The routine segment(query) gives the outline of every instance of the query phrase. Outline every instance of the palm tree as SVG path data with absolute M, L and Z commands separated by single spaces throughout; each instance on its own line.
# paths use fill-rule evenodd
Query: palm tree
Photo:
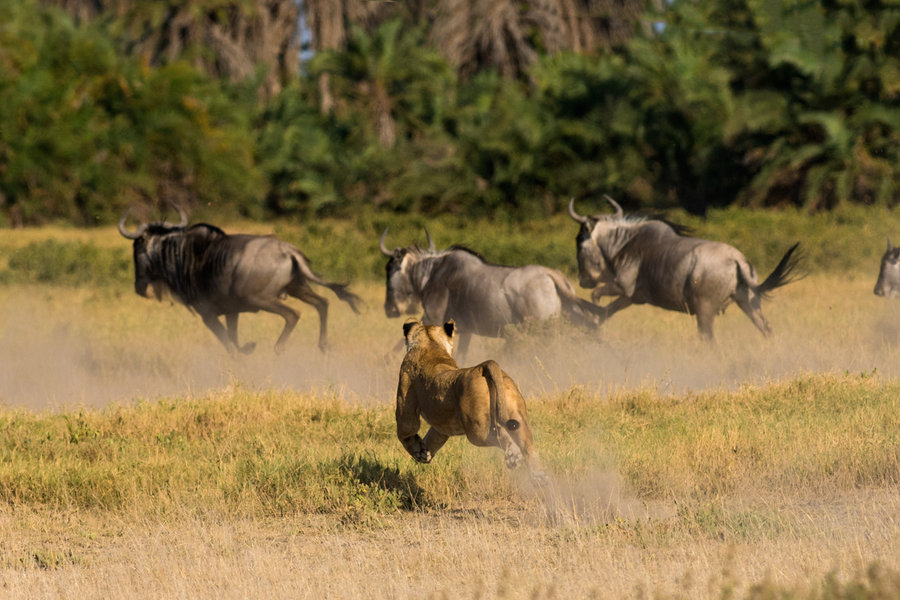
M 585 53 L 622 44 L 630 38 L 637 20 L 646 7 L 646 0 L 528 0 L 524 2 L 513 0 L 446 0 L 437 4 L 431 32 L 431 40 L 450 63 L 456 67 L 461 77 L 468 77 L 483 68 L 493 68 L 505 77 L 520 77 L 542 52 L 554 53 L 565 50 Z
M 369 34 L 358 27 L 353 28 L 342 51 L 324 51 L 311 62 L 311 69 L 322 81 L 322 75 L 330 75 L 329 83 L 349 110 L 359 110 L 367 115 L 366 121 L 373 124 L 380 144 L 385 147 L 393 146 L 398 136 L 397 117 L 414 128 L 419 120 L 418 111 L 429 113 L 439 110 L 434 107 L 448 97 L 452 78 L 446 63 L 435 52 L 424 45 L 421 29 L 406 27 L 404 21 L 398 18 L 388 21 Z
M 212 75 L 240 82 L 254 74 L 258 64 L 268 65 L 260 94 L 266 98 L 277 94 L 288 79 L 295 76 L 299 68 L 298 7 L 296 2 L 284 0 L 257 0 L 247 3 L 221 1 L 173 3 L 161 2 L 141 2 L 137 0 L 57 0 L 57 4 L 71 15 L 76 22 L 87 22 L 105 15 L 112 15 L 117 18 L 111 29 L 119 34 L 126 51 L 143 56 L 150 64 L 156 65 L 187 57 L 198 67 Z
M 337 51 L 345 49 L 352 25 L 358 26 L 367 31 L 371 31 L 373 27 L 382 22 L 397 9 L 391 3 L 375 2 L 364 0 L 303 0 L 300 2 L 311 37 L 313 51 L 317 53 L 325 51 Z M 318 78 L 318 84 L 321 110 L 326 113 L 334 110 L 335 102 L 329 73 L 322 73 Z
M 520 75 L 538 56 L 526 37 L 528 32 L 523 21 L 519 3 L 514 0 L 447 0 L 440 4 L 431 32 L 431 39 L 447 60 L 456 68 L 462 77 L 467 77 L 484 67 L 496 69 L 503 76 L 511 77 Z

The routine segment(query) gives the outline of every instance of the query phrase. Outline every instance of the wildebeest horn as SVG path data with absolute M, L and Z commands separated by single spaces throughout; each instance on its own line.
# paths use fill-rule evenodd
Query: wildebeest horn
M 571 198 L 568 207 L 568 213 L 572 219 L 578 222 L 583 224 L 587 224 L 589 220 L 588 217 L 577 214 L 574 209 L 574 198 Z
M 178 227 L 183 227 L 187 226 L 188 222 L 188 216 L 186 211 L 180 203 L 176 208 L 179 214 L 181 221 Z
M 887 238 L 887 250 L 888 252 L 893 250 L 893 247 L 889 235 Z
M 605 199 L 616 209 L 616 217 L 621 217 L 625 214 L 622 208 L 613 198 L 608 195 L 604 194 Z
M 392 257 L 393 253 L 386 248 L 385 241 L 388 230 L 387 226 L 380 239 L 379 246 L 381 251 L 384 256 L 388 257 Z
M 164 225 L 168 227 L 177 227 L 182 228 L 188 226 L 188 215 L 187 213 L 181 204 L 176 205 L 174 202 L 169 202 L 177 211 L 179 213 L 180 223 L 176 224 L 172 224 L 166 221 Z
M 428 244 L 428 250 L 432 252 L 436 252 L 436 247 L 433 241 L 427 228 L 427 227 L 424 228 Z
M 141 223 L 135 232 L 129 232 L 125 227 L 125 223 L 130 212 L 129 208 L 118 223 L 118 229 L 122 236 L 128 239 L 135 240 L 141 237 L 149 226 L 145 223 Z

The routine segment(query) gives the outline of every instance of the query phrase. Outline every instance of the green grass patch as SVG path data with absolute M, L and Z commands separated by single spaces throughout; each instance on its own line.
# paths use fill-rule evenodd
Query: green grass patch
M 0 281 L 7 283 L 47 283 L 80 286 L 113 285 L 125 284 L 133 279 L 133 270 L 130 248 L 108 248 L 97 246 L 92 242 L 47 240 L 31 242 L 24 246 L 9 250 L 5 262 L 7 268 L 0 270 Z
M 567 215 L 559 214 L 545 219 L 521 222 L 502 219 L 467 219 L 452 215 L 429 219 L 416 215 L 391 215 L 362 210 L 354 220 L 318 219 L 299 223 L 285 220 L 272 223 L 216 223 L 232 233 L 272 233 L 295 244 L 309 256 L 315 270 L 331 279 L 382 281 L 385 261 L 377 245 L 383 230 L 388 229 L 387 244 L 390 248 L 412 244 L 426 245 L 425 227 L 440 249 L 459 243 L 482 253 L 488 261 L 508 265 L 543 264 L 575 276 L 575 237 L 579 228 Z M 770 272 L 791 245 L 800 241 L 807 273 L 858 271 L 870 273 L 874 280 L 887 236 L 900 237 L 900 215 L 886 209 L 847 205 L 827 213 L 809 214 L 798 210 L 764 211 L 735 208 L 712 210 L 703 219 L 677 210 L 666 215 L 668 219 L 690 226 L 696 236 L 732 244 L 743 252 L 764 276 Z M 0 240 L 0 281 L 25 283 L 34 282 L 74 285 L 121 285 L 132 280 L 130 242 L 122 238 L 115 229 L 75 230 L 48 228 L 33 230 L 6 230 Z M 583 213 L 606 213 L 609 208 L 599 201 L 594 207 L 587 203 L 577 209 Z
M 392 407 L 361 408 L 347 405 L 333 397 L 273 391 L 254 393 L 239 389 L 194 399 L 174 399 L 48 415 L 9 410 L 0 411 L 0 501 L 15 505 L 141 511 L 156 515 L 174 509 L 262 517 L 308 513 L 353 514 L 371 518 L 402 511 L 442 508 L 454 504 L 523 502 L 496 449 L 478 449 L 455 437 L 429 466 L 414 464 L 395 439 Z M 619 470 L 627 487 L 642 501 L 662 502 L 677 498 L 686 527 L 704 535 L 742 539 L 778 529 L 774 519 L 753 510 L 724 508 L 723 499 L 812 494 L 861 486 L 888 486 L 900 483 L 900 429 L 897 422 L 899 385 L 856 376 L 816 376 L 764 387 L 681 396 L 663 396 L 651 391 L 626 392 L 604 399 L 574 388 L 558 396 L 531 400 L 529 411 L 546 466 L 556 477 L 577 480 L 599 470 Z

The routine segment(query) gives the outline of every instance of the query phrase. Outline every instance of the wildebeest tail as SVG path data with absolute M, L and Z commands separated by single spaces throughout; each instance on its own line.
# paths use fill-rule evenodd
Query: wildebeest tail
M 755 291 L 764 299 L 768 294 L 775 289 L 797 280 L 803 277 L 796 272 L 801 259 L 800 253 L 795 253 L 799 246 L 799 242 L 793 245 L 785 254 L 774 270 L 762 283 L 757 286 Z
M 520 426 L 519 421 L 510 417 L 507 411 L 507 405 L 505 395 L 505 386 L 503 383 L 503 374 L 498 364 L 492 360 L 488 360 L 481 364 L 482 369 L 482 373 L 486 380 L 489 391 L 492 428 L 497 428 L 502 427 L 510 431 L 516 431 Z
M 606 318 L 605 309 L 577 296 L 571 283 L 560 273 L 554 270 L 548 270 L 565 310 L 570 317 L 580 325 L 597 326 Z
M 314 283 L 328 288 L 337 295 L 338 298 L 348 303 L 355 313 L 359 314 L 359 307 L 363 302 L 361 298 L 347 289 L 349 284 L 333 283 L 327 282 L 310 269 L 308 259 L 302 252 L 293 247 L 294 256 L 292 258 L 295 268 L 306 278 Z
M 359 315 L 359 310 L 358 306 L 363 302 L 361 298 L 347 289 L 348 284 L 328 283 L 323 283 L 324 286 L 332 290 L 338 297 L 340 299 L 348 303 L 353 311 Z

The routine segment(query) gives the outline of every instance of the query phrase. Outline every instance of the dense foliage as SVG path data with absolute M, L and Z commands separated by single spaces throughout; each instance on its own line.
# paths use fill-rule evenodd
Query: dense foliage
M 120 53 L 101 27 L 76 26 L 61 11 L 39 9 L 28 2 L 2 2 L 2 11 L 8 18 L 0 28 L 0 199 L 7 217 L 14 223 L 59 219 L 85 224 L 107 221 L 125 204 L 160 201 L 204 203 L 209 202 L 246 206 L 261 182 L 246 140 L 252 137 L 247 110 L 234 110 L 237 105 L 220 84 L 179 60 L 154 69 Z
M 664 209 L 679 206 L 696 213 L 735 203 L 754 207 L 793 205 L 821 211 L 846 202 L 894 206 L 900 198 L 897 146 L 900 127 L 900 8 L 891 0 L 675 0 L 660 14 L 647 13 L 626 43 L 579 52 L 554 51 L 543 28 L 516 39 L 533 44 L 535 59 L 523 72 L 511 75 L 486 56 L 481 70 L 461 69 L 440 51 L 445 41 L 417 2 L 374 25 L 347 23 L 343 45 L 316 52 L 300 71 L 283 73 L 280 85 L 273 85 L 270 73 L 238 78 L 214 60 L 196 60 L 209 40 L 185 40 L 182 54 L 148 57 L 135 49 L 154 27 L 173 27 L 150 8 L 163 3 L 144 3 L 139 28 L 130 12 L 74 21 L 69 13 L 32 0 L 0 0 L 5 20 L 0 27 L 0 223 L 110 222 L 130 206 L 145 206 L 144 218 L 159 216 L 156 210 L 174 202 L 220 215 L 352 215 L 361 208 L 432 214 L 509 215 L 520 220 L 559 212 L 570 197 L 595 198 L 609 192 L 630 208 Z M 221 2 L 204 2 L 191 14 L 230 14 Z M 252 15 L 252 3 L 235 4 L 233 14 Z

